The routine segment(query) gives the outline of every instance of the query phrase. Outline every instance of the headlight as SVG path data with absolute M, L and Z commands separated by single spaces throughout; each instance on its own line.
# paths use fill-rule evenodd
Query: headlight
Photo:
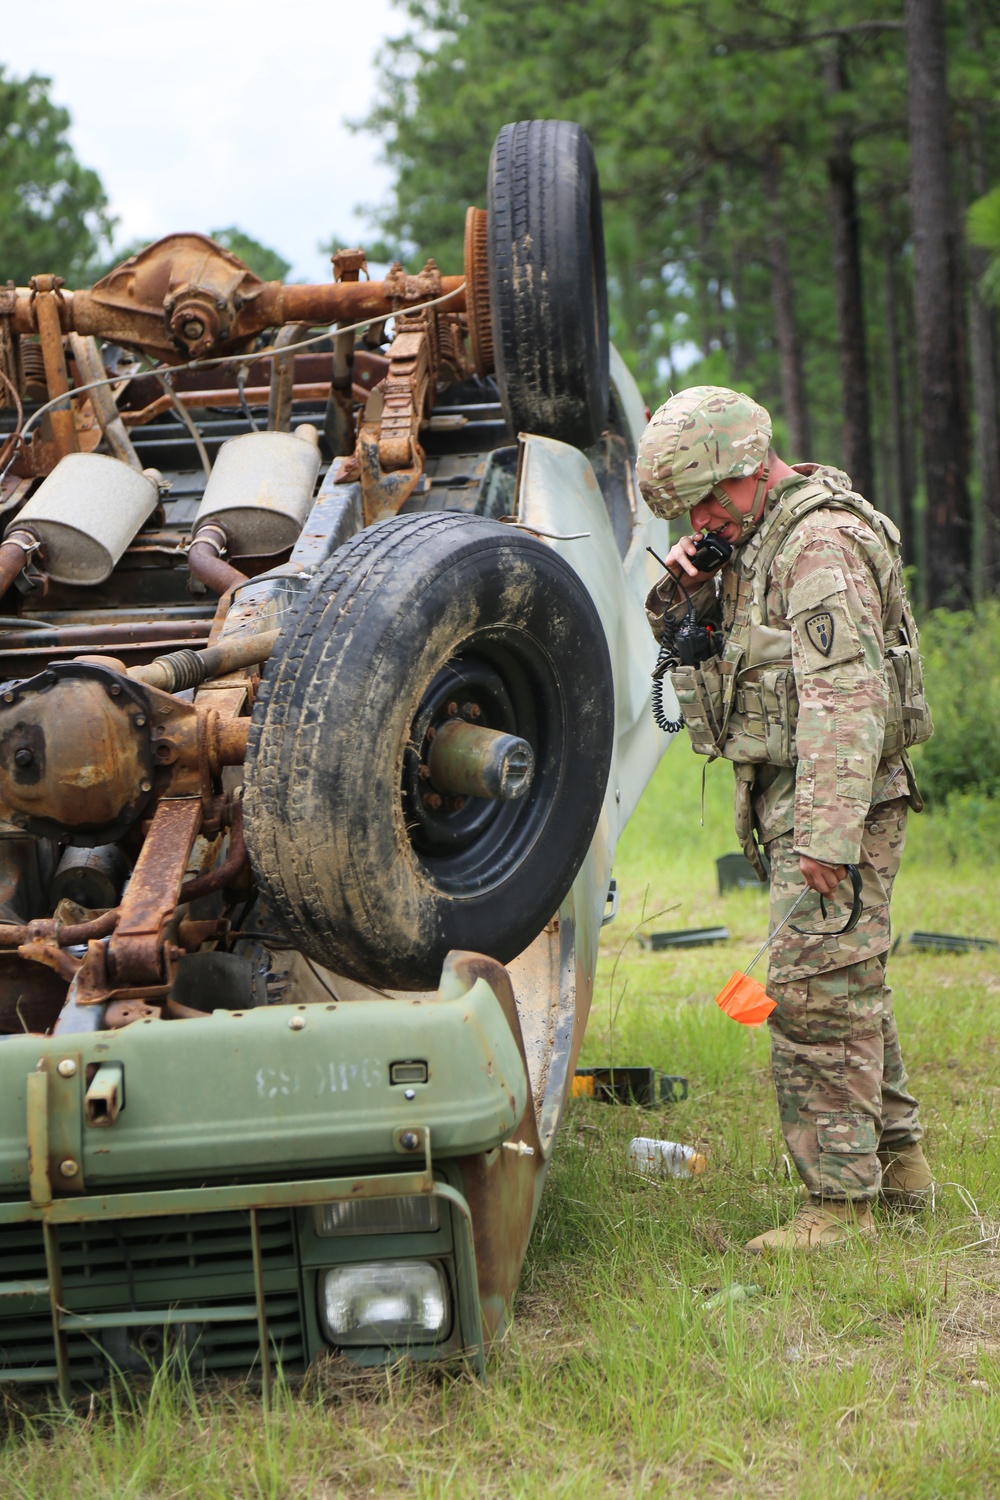
M 394 1260 L 373 1263 L 341 1266 L 322 1273 L 320 1280 L 320 1315 L 327 1336 L 332 1342 L 343 1345 L 434 1343 L 448 1336 L 451 1320 L 450 1296 L 442 1266 L 429 1261 Z

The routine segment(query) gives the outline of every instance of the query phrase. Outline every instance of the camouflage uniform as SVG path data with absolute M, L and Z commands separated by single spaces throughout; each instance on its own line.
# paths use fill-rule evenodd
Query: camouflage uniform
M 907 796 L 917 797 L 908 761 L 897 745 L 882 756 L 887 727 L 886 638 L 901 609 L 899 572 L 881 531 L 892 530 L 856 496 L 858 510 L 846 510 L 847 476 L 805 465 L 769 489 L 758 529 L 752 513 L 729 566 L 690 593 L 697 617 L 756 644 L 728 668 L 730 678 L 751 683 L 758 696 L 727 683 L 727 664 L 716 665 L 731 712 L 706 699 L 700 668 L 672 673 L 695 749 L 734 760 L 737 828 L 748 855 L 759 863 L 758 841 L 770 865 L 770 917 L 772 931 L 802 891 L 800 854 L 830 865 L 857 863 L 863 878 L 863 916 L 854 931 L 844 936 L 799 936 L 788 924 L 772 945 L 767 988 L 777 1006 L 770 1019 L 773 1073 L 787 1148 L 811 1194 L 820 1199 L 874 1199 L 881 1177 L 877 1153 L 921 1140 L 916 1102 L 909 1093 L 885 977 L 891 891 L 905 840 Z M 708 443 L 700 426 L 706 405 L 697 388 L 670 403 L 670 422 L 656 413 L 646 435 L 655 434 L 658 417 L 682 455 L 689 451 L 693 493 L 684 494 L 685 460 L 657 448 L 663 437 L 652 437 L 640 466 L 641 491 L 654 510 L 673 517 L 692 507 L 721 478 L 735 476 L 723 450 Z M 761 425 L 743 397 L 723 391 L 711 399 L 716 431 L 728 421 L 749 444 L 752 475 L 761 462 Z M 777 533 L 777 506 L 791 507 L 819 478 L 830 486 L 830 499 L 802 516 L 771 560 L 765 548 L 768 528 Z M 818 897 L 800 906 L 795 925 L 836 934 L 851 910 L 845 882 L 821 919 Z M 780 675 L 767 667 L 789 642 L 797 718 L 780 725 Z M 665 614 L 680 616 L 688 603 L 664 605 L 666 579 L 652 590 L 646 604 L 654 634 L 662 635 Z M 766 559 L 765 609 L 760 610 L 751 580 Z M 687 419 L 675 409 L 684 396 L 691 399 Z

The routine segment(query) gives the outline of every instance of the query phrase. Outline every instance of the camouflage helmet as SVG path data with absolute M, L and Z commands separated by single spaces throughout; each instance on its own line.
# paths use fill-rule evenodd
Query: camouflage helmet
M 753 476 L 766 459 L 773 430 L 768 412 L 748 395 L 722 387 L 703 385 L 687 389 L 672 397 L 655 411 L 639 442 L 637 468 L 640 491 L 654 513 L 668 520 L 687 512 L 709 493 L 715 493 L 720 480 Z

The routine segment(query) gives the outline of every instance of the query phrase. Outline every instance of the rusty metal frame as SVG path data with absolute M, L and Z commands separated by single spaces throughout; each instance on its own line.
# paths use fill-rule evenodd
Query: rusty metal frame
M 279 327 L 279 345 L 291 329 L 397 317 L 396 335 L 389 351 L 389 369 L 374 407 L 370 393 L 353 387 L 345 339 L 353 349 L 353 333 L 335 334 L 332 379 L 321 392 L 328 397 L 327 428 L 337 454 L 351 454 L 340 479 L 361 481 L 366 522 L 397 512 L 424 476 L 424 455 L 418 439 L 421 424 L 431 410 L 442 371 L 456 378 L 491 367 L 492 353 L 485 259 L 485 214 L 472 208 L 463 276 L 442 276 L 432 259 L 414 276 L 395 263 L 382 281 L 361 280 L 366 267 L 363 251 L 338 252 L 333 258 L 334 282 L 309 287 L 262 281 L 237 257 L 201 234 L 168 235 L 119 265 L 88 290 L 67 291 L 55 276 L 33 277 L 30 288 L 11 289 L 9 323 L 13 334 L 40 336 L 49 396 L 68 399 L 48 415 L 53 441 L 35 440 L 20 458 L 18 473 L 48 474 L 61 456 L 98 441 L 97 420 L 86 396 L 72 407 L 63 338 L 99 337 L 143 350 L 168 365 L 249 351 L 256 334 Z M 284 426 L 280 412 L 288 403 L 295 362 L 278 354 L 271 374 L 269 425 Z M 143 410 L 122 419 L 142 423 L 164 409 L 169 398 L 160 396 Z M 355 436 L 354 402 L 369 400 Z M 192 392 L 185 399 L 189 405 L 209 393 Z M 127 444 L 124 425 L 119 421 L 119 437 Z M 232 399 L 246 403 L 242 389 Z
M 121 904 L 119 921 L 108 946 L 108 970 L 116 985 L 157 985 L 163 981 L 163 931 L 175 910 L 188 859 L 202 823 L 203 811 L 200 799 L 193 798 L 163 799 L 158 806 Z
M 114 269 L 90 289 L 66 290 L 51 277 L 35 277 L 36 287 L 13 289 L 12 332 L 29 336 L 41 333 L 36 302 L 40 294 L 57 297 L 61 333 L 92 335 L 151 352 L 168 364 L 248 348 L 258 333 L 287 324 L 323 325 L 389 317 L 408 302 L 423 300 L 428 295 L 421 278 L 408 277 L 401 266 L 393 267 L 384 281 L 340 280 L 316 285 L 285 285 L 279 281 L 262 282 L 243 262 L 203 234 L 172 234 L 149 246 Z M 465 311 L 464 276 L 439 277 L 439 295 L 453 296 L 452 311 Z

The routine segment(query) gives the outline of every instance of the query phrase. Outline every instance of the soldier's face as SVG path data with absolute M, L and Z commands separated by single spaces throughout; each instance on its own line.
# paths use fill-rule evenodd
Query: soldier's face
M 691 509 L 690 516 L 694 530 L 712 530 L 733 544 L 740 538 L 741 527 L 721 504 L 714 494 L 708 494 Z M 720 486 L 730 498 L 739 514 L 748 514 L 753 506 L 757 485 L 757 475 L 744 478 L 721 480 Z
M 714 495 L 710 495 L 693 506 L 690 513 L 692 527 L 694 531 L 710 530 L 724 537 L 727 541 L 734 542 L 740 533 L 740 527 L 723 507 Z

